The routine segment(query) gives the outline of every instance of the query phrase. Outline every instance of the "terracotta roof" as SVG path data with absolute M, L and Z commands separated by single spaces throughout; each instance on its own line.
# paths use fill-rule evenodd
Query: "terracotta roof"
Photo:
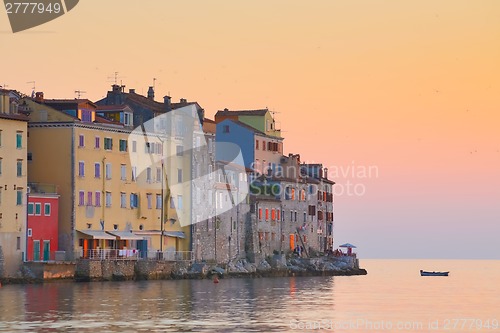
M 153 111 L 160 112 L 165 112 L 166 110 L 163 103 L 157 102 L 146 97 L 135 93 L 121 93 L 125 95 L 126 95 L 127 99 L 128 99 L 149 108 Z
M 204 118 L 204 123 L 211 123 L 215 124 L 215 121 L 208 118 Z
M 125 110 L 128 106 L 124 104 L 120 104 L 122 105 L 98 105 L 96 111 L 120 111 Z
M 180 102 L 182 103 L 171 103 L 171 107 L 172 109 L 176 109 L 190 105 L 194 105 L 198 103 L 196 102 L 184 102 L 186 103 Z
M 69 103 L 67 104 L 74 103 L 79 103 L 77 104 L 84 103 L 88 103 L 96 107 L 97 107 L 97 105 L 88 99 L 45 99 L 44 98 L 43 103 L 47 104 L 56 103 Z
M 16 120 L 23 121 L 27 121 L 30 119 L 26 116 L 21 114 L 16 114 L 0 113 L 0 118 L 5 119 Z
M 226 109 L 217 111 L 216 116 L 217 118 L 217 115 L 236 116 L 262 116 L 266 114 L 269 110 L 266 108 L 266 109 L 246 110 L 237 110 L 233 111 Z

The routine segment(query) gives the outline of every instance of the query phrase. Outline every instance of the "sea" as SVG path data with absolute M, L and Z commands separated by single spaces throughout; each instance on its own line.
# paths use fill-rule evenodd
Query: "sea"
M 177 280 L 79 283 L 64 282 L 24 285 L 5 285 L 0 288 L 0 332 L 500 332 L 500 261 L 487 260 L 360 260 L 360 266 L 368 270 L 368 274 L 363 276 L 261 278 L 223 278 L 217 284 L 210 280 Z M 434 271 L 450 271 L 449 277 L 420 277 L 419 269 Z

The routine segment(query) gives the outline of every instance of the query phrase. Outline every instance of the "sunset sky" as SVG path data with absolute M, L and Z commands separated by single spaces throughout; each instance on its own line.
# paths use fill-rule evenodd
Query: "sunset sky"
M 303 161 L 320 162 L 329 167 L 331 178 L 338 183 L 335 201 L 335 244 L 349 242 L 358 245 L 361 258 L 500 258 L 500 59 L 500 1 L 439 1 L 337 1 L 331 0 L 297 1 L 293 0 L 244 2 L 238 1 L 82 0 L 73 10 L 58 19 L 24 32 L 12 34 L 5 11 L 0 10 L 0 84 L 27 93 L 31 93 L 32 81 L 36 81 L 36 91 L 44 91 L 46 98 L 74 98 L 76 90 L 86 91 L 82 96 L 96 101 L 106 95 L 117 71 L 119 82 L 144 94 L 156 78 L 156 99 L 168 94 L 176 101 L 182 98 L 198 101 L 210 118 L 220 109 L 250 109 L 268 107 L 273 111 L 283 131 L 286 152 L 300 153 Z M 363 175 L 369 167 L 374 173 Z

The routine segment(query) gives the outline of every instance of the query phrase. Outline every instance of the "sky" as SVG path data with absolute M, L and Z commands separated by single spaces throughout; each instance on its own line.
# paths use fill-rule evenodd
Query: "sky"
M 105 96 L 118 71 L 118 82 L 145 95 L 155 77 L 156 100 L 169 93 L 175 102 L 182 98 L 198 101 L 210 118 L 220 109 L 256 109 L 266 107 L 273 111 L 285 138 L 285 153 L 300 153 L 302 161 L 323 163 L 335 185 L 335 245 L 347 242 L 357 244 L 360 258 L 413 258 L 500 259 L 500 60 L 500 1 L 439 0 L 380 1 L 288 0 L 240 2 L 227 0 L 191 1 L 82 0 L 73 10 L 51 22 L 23 32 L 12 34 L 5 12 L 0 11 L 0 84 L 30 94 L 34 80 L 37 91 L 44 91 L 46 98 L 74 98 L 76 90 L 86 91 L 81 97 L 97 100 Z

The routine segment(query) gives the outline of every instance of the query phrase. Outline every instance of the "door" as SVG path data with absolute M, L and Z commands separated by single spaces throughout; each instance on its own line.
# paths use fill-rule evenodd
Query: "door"
M 40 259 L 40 241 L 38 240 L 34 240 L 33 243 L 33 260 L 35 261 L 39 261 Z
M 43 261 L 49 261 L 50 259 L 50 240 L 44 240 L 43 243 Z
M 137 243 L 137 248 L 140 252 L 141 259 L 142 258 L 147 258 L 147 240 L 138 240 Z

